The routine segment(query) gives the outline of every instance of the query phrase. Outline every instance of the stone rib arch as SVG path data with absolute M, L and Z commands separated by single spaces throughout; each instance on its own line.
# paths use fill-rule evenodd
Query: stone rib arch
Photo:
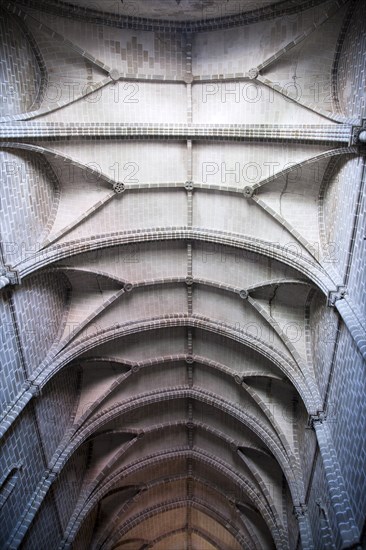
M 196 459 L 202 461 L 214 469 L 216 467 L 213 461 L 207 456 L 201 452 L 195 451 L 181 450 L 176 451 L 172 451 L 165 453 L 162 457 L 163 460 L 168 462 L 174 460 L 174 455 L 177 453 L 183 456 L 192 456 Z M 128 477 L 129 470 L 135 471 L 136 469 L 140 470 L 150 464 L 157 463 L 159 460 L 159 454 L 150 457 L 146 459 L 142 459 L 141 463 L 133 464 L 129 465 L 127 470 L 125 474 L 120 474 Z M 223 475 L 229 475 L 234 482 L 237 476 L 236 472 L 225 467 L 224 472 L 227 472 Z M 251 496 L 254 496 L 254 500 L 258 505 L 259 501 L 253 492 Z M 107 489 L 111 482 L 112 481 L 107 481 L 107 485 L 103 491 Z M 88 504 L 88 508 L 90 508 L 94 505 L 92 501 Z M 266 518 L 270 521 L 272 521 L 269 514 Z M 76 532 L 73 533 L 72 538 L 76 536 Z
M 80 414 L 78 415 L 79 419 L 72 431 L 68 430 L 67 437 L 71 437 L 73 432 L 81 428 L 84 421 L 88 419 L 94 408 L 98 407 L 109 394 L 117 388 L 119 384 L 123 383 L 130 374 L 131 370 L 135 368 L 134 364 L 129 365 L 123 360 L 121 368 L 118 369 L 117 377 L 113 382 L 109 389 L 107 385 L 104 395 L 103 392 L 93 404 L 92 408 L 90 408 L 90 404 L 87 408 L 83 405 L 84 414 L 80 417 Z M 194 358 L 201 363 L 206 361 L 211 366 L 213 366 L 212 361 L 207 361 L 199 357 Z M 106 357 L 103 361 L 114 362 L 116 359 Z M 150 361 L 145 364 L 145 367 L 152 366 L 153 362 Z M 170 362 L 172 358 L 168 356 L 164 361 Z M 93 361 L 93 358 L 86 358 L 86 362 Z M 144 367 L 143 364 L 136 365 L 140 369 Z M 155 363 L 160 363 L 160 360 L 155 359 Z M 186 356 L 182 356 L 179 358 L 184 360 Z M 99 357 L 94 360 L 101 362 Z M 230 377 L 232 377 L 234 373 L 230 373 Z
M 248 547 L 253 548 L 250 544 L 248 539 L 241 533 L 235 533 L 234 527 L 229 524 L 226 527 L 233 536 L 235 538 L 238 540 L 239 544 L 249 544 Z M 200 502 L 194 502 L 193 507 L 205 512 L 209 515 L 213 514 L 220 519 L 220 515 L 215 512 L 211 510 L 211 506 Z M 168 505 L 169 509 L 173 509 L 184 507 L 190 501 L 184 500 L 180 500 L 182 501 L 173 502 Z M 150 517 L 153 517 L 158 514 L 162 512 L 165 508 L 164 506 L 162 509 L 157 508 L 155 511 L 151 511 Z M 117 531 L 116 536 L 120 536 L 120 530 Z M 115 548 L 119 547 L 111 546 L 107 546 L 107 548 Z M 135 519 L 138 521 L 138 518 Z
M 175 476 L 170 476 L 169 480 L 165 479 L 157 479 L 152 481 L 146 486 L 141 488 L 135 495 L 131 496 L 130 502 L 132 507 L 136 502 L 136 498 L 139 499 L 147 495 L 147 491 L 168 483 L 174 482 L 178 480 L 186 480 L 186 476 L 183 474 Z M 191 478 L 193 482 L 209 488 L 225 499 L 227 497 L 220 487 L 219 487 L 212 482 L 198 476 L 193 475 Z M 117 513 L 111 518 L 110 523 L 116 522 L 121 515 L 128 515 L 128 504 L 127 502 L 121 511 Z M 78 524 L 85 520 L 85 516 L 87 513 L 83 508 L 81 517 L 80 515 L 77 520 Z M 71 535 L 72 529 L 69 536 L 65 536 L 65 540 L 71 541 L 70 536 L 75 537 L 76 534 Z M 104 527 L 104 532 L 108 532 L 110 529 L 108 525 Z M 99 540 L 103 538 L 103 534 L 99 533 Z M 87 509 L 90 509 L 91 503 L 88 503 Z M 101 499 L 106 498 L 101 495 Z
M 106 468 L 106 481 L 103 483 L 103 476 L 100 476 L 95 482 L 98 486 L 97 491 L 93 490 L 91 494 L 86 496 L 84 495 L 82 500 L 79 500 L 76 510 L 78 514 L 81 513 L 82 515 L 78 517 L 78 524 L 82 520 L 79 518 L 85 518 L 85 515 L 90 508 L 98 499 L 102 499 L 105 492 L 109 487 L 111 482 L 117 483 L 119 479 L 123 480 L 123 474 L 122 470 L 118 470 L 115 472 L 108 473 L 108 468 Z M 261 484 L 261 480 L 257 477 L 257 481 L 261 487 L 263 492 L 261 498 L 265 498 L 265 502 L 275 510 L 275 507 L 270 494 L 269 494 L 265 484 Z M 164 426 L 157 427 L 153 426 L 149 431 L 154 432 L 164 428 Z M 200 428 L 210 431 L 208 425 L 204 425 L 201 423 Z M 224 434 L 218 434 L 216 435 L 224 440 L 226 439 Z M 185 474 L 181 474 L 178 479 L 185 479 Z M 113 462 L 115 462 L 119 459 L 116 457 L 111 463 L 111 467 L 113 467 Z M 74 516 L 74 521 L 71 517 L 70 522 L 76 521 L 76 516 Z M 291 485 L 290 490 L 297 491 Z M 221 492 L 221 495 L 225 497 L 225 493 Z M 141 489 L 146 491 L 146 486 Z M 213 488 L 212 482 L 208 482 Z M 297 498 L 301 498 L 300 493 Z M 176 478 L 168 478 L 172 480 Z M 218 486 L 215 490 L 219 490 Z M 71 522 L 70 528 L 71 530 L 72 523 Z M 296 503 L 296 498 L 294 494 L 295 501 Z M 162 483 L 167 482 L 163 480 Z M 145 433 L 146 436 L 148 432 Z
M 109 308 L 118 305 L 117 301 L 123 298 L 124 294 L 130 292 L 131 283 L 124 284 L 122 290 L 118 280 L 115 288 L 113 284 L 114 280 L 107 276 L 96 275 L 96 280 L 99 287 L 99 291 L 105 290 L 109 292 L 101 305 L 96 302 L 94 306 L 87 317 L 81 319 L 80 324 L 74 328 L 73 332 L 60 343 L 61 349 L 65 347 L 79 334 L 83 340 L 83 330 L 88 328 L 88 324 L 99 318 L 100 323 L 102 321 L 104 313 L 108 313 Z M 283 331 L 275 319 L 268 315 L 264 308 L 257 304 L 256 300 L 249 297 L 247 301 L 248 305 L 248 311 L 258 312 L 260 316 L 259 319 L 269 326 L 273 330 L 273 334 L 278 334 L 280 340 L 276 343 L 273 336 L 268 339 L 279 349 L 278 343 L 283 342 L 287 348 L 293 359 L 301 369 L 304 375 L 307 373 L 307 367 L 303 357 L 301 357 L 293 345 L 290 338 Z M 134 292 L 148 288 L 158 286 L 167 291 L 173 283 L 182 283 L 186 281 L 169 279 L 167 280 L 144 281 L 133 285 Z M 199 288 L 219 288 L 231 294 L 240 294 L 237 289 L 220 286 L 213 282 L 204 281 L 206 282 L 199 282 Z M 91 272 L 87 271 L 83 275 L 79 269 L 81 284 L 87 284 L 88 280 L 85 276 Z M 277 286 L 290 284 L 287 280 L 282 280 Z M 306 285 L 306 281 L 294 281 L 293 284 Z M 68 268 L 65 273 L 74 273 L 72 269 Z M 107 326 L 100 325 L 100 329 L 104 330 Z M 219 323 L 219 319 L 212 319 L 212 321 Z M 111 281 L 111 287 L 107 284 Z M 261 289 L 265 288 L 262 284 Z
M 166 230 L 156 228 L 137 234 L 127 234 L 112 237 L 114 246 L 160 240 L 183 240 L 194 242 L 212 243 L 218 246 L 222 245 L 258 253 L 282 262 L 298 271 L 311 280 L 325 292 L 332 284 L 331 279 L 317 264 L 307 261 L 287 248 L 276 245 L 275 247 L 269 243 L 257 241 L 253 244 L 253 241 L 234 234 L 210 231 L 203 232 L 196 230 L 190 230 L 185 227 L 179 228 L 174 227 Z M 41 255 L 37 255 L 18 266 L 23 277 L 29 275 L 30 273 L 54 262 L 59 261 L 71 256 L 112 246 L 106 235 L 94 239 L 88 243 L 72 242 L 42 251 Z
M 287 548 L 284 541 L 280 534 L 278 534 L 274 530 L 273 535 L 273 536 L 277 544 L 282 544 L 283 548 Z M 201 511 L 202 510 L 211 508 L 211 506 L 207 506 L 204 502 L 200 502 L 196 500 L 195 503 L 196 507 L 199 503 Z M 245 544 L 247 536 L 246 538 L 243 533 L 237 533 L 237 536 L 241 543 L 241 544 Z M 184 504 L 188 501 L 186 500 L 182 500 L 184 501 L 180 503 L 184 506 Z M 232 530 L 233 526 L 229 524 L 229 529 Z M 117 531 L 118 535 L 116 536 L 120 536 L 120 530 Z M 173 505 L 173 502 L 166 506 L 170 506 L 169 507 Z M 157 512 L 157 513 L 161 512 L 158 507 L 159 512 Z M 220 517 L 218 514 L 217 515 Z
M 38 508 L 39 505 L 41 504 L 42 500 L 40 502 L 39 497 L 35 497 L 35 501 L 33 502 L 35 502 L 35 506 Z M 39 504 L 37 506 L 36 504 L 37 500 Z M 46 490 L 48 489 L 44 489 L 42 490 Z M 212 462 L 215 463 L 215 461 Z
M 102 201 L 99 201 L 86 212 L 76 219 L 63 230 L 59 232 L 50 239 L 46 240 L 42 247 L 48 246 L 59 239 L 65 234 L 81 223 L 86 219 L 92 215 L 95 215 L 96 211 L 104 207 L 104 206 L 113 196 L 112 192 L 111 195 L 107 195 Z M 77 167 L 83 170 L 86 169 L 92 175 L 102 179 L 108 184 L 109 181 L 113 186 L 113 180 L 112 180 L 106 176 L 102 176 L 84 165 L 75 161 L 68 156 L 60 155 L 60 153 L 43 148 L 39 148 L 36 146 L 32 146 L 20 144 L 18 145 L 22 148 L 31 148 L 31 150 L 42 152 L 45 154 L 55 155 L 55 158 L 62 160 L 63 158 L 73 166 Z M 283 223 L 296 238 L 300 238 L 296 231 L 289 224 Z M 44 261 L 48 253 L 46 250 L 40 255 L 42 258 L 42 265 L 44 265 Z M 285 259 L 288 259 L 288 248 L 285 251 Z M 309 248 L 309 246 L 304 240 L 305 247 Z M 339 150 L 335 152 L 339 155 Z M 296 166 L 301 168 L 301 164 Z M 60 250 L 60 246 L 55 249 Z M 73 242 L 72 244 L 73 248 L 75 248 Z M 306 258 L 302 259 L 306 261 Z
M 159 358 L 155 357 L 150 360 L 138 363 L 130 363 L 126 361 L 119 361 L 115 359 L 106 357 L 102 359 L 98 358 L 87 358 L 84 364 L 91 362 L 120 364 L 121 375 L 104 392 L 100 394 L 96 400 L 88 402 L 83 407 L 83 413 L 78 415 L 78 419 L 75 423 L 74 428 L 76 430 L 81 427 L 85 420 L 110 396 L 111 392 L 115 391 L 121 383 L 134 373 L 139 373 L 146 369 L 149 370 L 156 366 L 160 367 L 167 364 L 186 361 L 187 355 L 167 356 Z M 242 382 L 243 375 L 234 374 L 236 371 L 231 370 L 228 366 L 218 363 L 206 357 L 194 355 L 194 363 L 200 366 L 206 366 L 215 371 L 222 373 L 224 377 L 236 383 L 240 383 L 244 388 L 245 381 L 253 377 L 261 377 L 281 381 L 285 381 L 289 380 L 292 384 L 291 378 L 288 375 L 283 378 L 277 378 L 276 374 L 271 372 L 263 372 L 250 371 L 245 374 Z M 78 365 L 82 364 L 77 360 Z
M 56 466 L 58 465 L 54 466 L 58 469 L 60 468 Z
M 132 327 L 121 328 L 119 329 L 115 326 L 108 332 L 104 336 L 101 334 L 94 335 L 93 339 L 86 338 L 86 347 L 71 349 L 65 354 L 60 356 L 57 362 L 52 365 L 41 367 L 34 372 L 30 381 L 32 386 L 39 388 L 43 387 L 62 369 L 79 356 L 84 353 L 103 342 L 113 342 L 117 336 L 126 336 L 130 334 L 137 334 L 155 329 L 170 327 L 194 327 L 201 328 L 207 331 L 221 335 L 231 340 L 240 342 L 251 349 L 255 350 L 275 364 L 291 381 L 301 396 L 309 411 L 317 410 L 316 398 L 312 395 L 309 387 L 304 381 L 303 377 L 299 375 L 291 364 L 280 354 L 271 348 L 265 349 L 262 343 L 260 346 L 256 341 L 239 334 L 235 334 L 221 325 L 206 322 L 209 320 L 189 319 L 182 317 L 178 317 L 175 319 L 165 320 L 163 319 L 146 321 L 139 325 Z M 34 396 L 29 387 L 26 387 L 23 392 L 23 396 L 21 400 L 18 398 L 12 409 L 12 413 L 15 419 Z M 284 366 L 287 362 L 287 368 Z M 8 429 L 9 425 L 4 428 Z
M 224 335 L 239 341 L 257 351 L 261 354 L 273 361 L 275 365 L 285 372 L 283 365 L 285 363 L 291 365 L 284 356 L 268 346 L 266 350 L 263 341 L 259 346 L 254 339 L 232 333 L 216 323 L 209 323 L 208 320 L 192 319 L 191 321 L 183 316 L 166 321 L 151 320 L 136 326 L 137 332 L 144 332 L 146 329 L 151 330 L 153 321 L 158 321 L 154 323 L 155 328 L 165 327 L 186 326 L 197 327 Z M 42 384 L 44 384 L 61 368 L 88 351 L 92 350 L 97 345 L 112 341 L 117 337 L 134 333 L 134 330 L 121 328 L 114 326 L 113 329 L 97 335 L 93 339 L 87 338 L 85 341 L 86 345 L 79 344 L 79 348 L 73 349 L 60 359 L 58 366 L 51 371 L 48 367 L 46 370 Z M 304 397 L 305 402 L 310 403 L 309 398 L 311 394 L 307 395 L 303 390 L 300 394 Z M 293 380 L 297 380 L 294 376 Z
M 301 473 L 299 469 L 298 459 L 293 451 L 289 446 L 280 430 L 273 422 L 272 427 L 283 449 L 285 449 L 287 455 L 287 459 L 290 466 L 299 477 L 299 479 L 296 483 L 288 477 L 289 485 L 294 501 L 300 502 L 304 495 L 304 491 L 301 480 Z M 195 421 L 191 423 L 194 427 L 201 428 L 210 433 L 226 441 L 232 448 L 236 448 L 239 442 L 229 438 L 220 430 L 212 428 L 204 422 Z M 154 426 L 150 429 L 144 429 L 141 435 L 145 435 L 156 429 L 159 430 L 164 426 L 160 423 L 158 427 Z M 281 463 L 280 467 L 287 471 L 286 475 L 289 476 L 289 470 L 287 469 Z M 181 425 L 186 426 L 186 422 L 181 423 L 176 421 L 175 426 Z M 109 412 L 102 411 L 102 414 L 109 414 Z M 221 396 L 217 396 L 217 399 L 221 399 Z M 72 437 L 72 431 L 68 434 Z M 99 477 L 95 481 L 97 484 Z M 271 416 L 267 413 L 265 413 L 269 417 Z M 82 426 L 78 431 L 82 430 Z
M 176 390 L 162 390 L 160 397 L 163 401 L 170 401 L 173 394 L 176 399 L 184 399 L 193 398 L 218 408 L 231 414 L 236 420 L 240 421 L 250 429 L 261 439 L 267 442 L 274 454 L 277 453 L 279 457 L 286 458 L 286 451 L 275 439 L 274 435 L 267 427 L 252 416 L 245 416 L 238 407 L 231 406 L 226 402 L 218 397 L 209 394 L 205 395 L 203 390 L 192 390 L 185 388 L 180 388 Z M 132 400 L 130 404 L 116 405 L 97 414 L 78 431 L 70 447 L 60 451 L 52 460 L 52 467 L 60 471 L 74 451 L 77 448 L 97 429 L 107 424 L 112 420 L 129 411 L 137 409 L 141 406 L 158 402 L 158 396 L 153 393 L 148 393 L 143 396 L 139 396 Z
M 57 460 L 56 464 L 54 460 L 50 465 L 52 472 L 56 472 L 56 471 L 60 472 L 61 464 L 60 460 Z M 78 448 L 82 442 L 82 441 L 86 441 L 86 440 L 88 436 L 87 435 L 83 436 L 79 435 L 76 440 Z M 68 459 L 71 455 L 70 450 L 66 455 L 64 460 L 68 460 Z M 105 420 L 104 422 L 102 418 L 101 420 L 103 424 L 104 423 L 105 425 Z M 91 432 L 89 429 L 90 433 L 93 433 L 93 429 Z

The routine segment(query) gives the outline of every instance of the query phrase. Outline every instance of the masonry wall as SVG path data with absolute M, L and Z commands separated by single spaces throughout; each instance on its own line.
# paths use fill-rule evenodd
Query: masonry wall
M 0 10 L 0 34 L 2 38 L 0 46 L 0 89 L 1 93 L 0 112 L 0 116 L 13 115 L 25 112 L 29 110 L 36 104 L 41 84 L 42 77 L 40 67 L 33 48 L 22 24 L 15 18 Z
M 329 548 L 334 548 L 336 541 L 333 533 L 337 532 L 337 526 L 328 491 L 322 459 L 318 451 L 315 459 L 313 472 L 310 486 L 308 490 L 308 512 L 311 525 L 314 545 L 317 550 L 326 550 Z
M 363 52 L 365 51 L 366 39 L 366 35 L 363 22 L 364 16 L 364 4 L 362 0 L 354 0 L 350 7 L 352 15 L 347 27 L 353 31 L 346 33 L 344 41 L 342 45 L 337 75 L 338 92 L 341 109 L 349 116 L 365 117 L 366 111 L 366 104 L 364 90 L 364 69 Z
M 363 161 L 362 174 L 362 180 L 360 188 L 360 192 L 357 198 L 356 211 L 354 222 L 353 232 L 351 244 L 352 257 L 352 261 L 348 267 L 347 289 L 350 297 L 354 300 L 356 308 L 356 314 L 362 322 L 366 317 L 366 264 L 365 259 L 366 237 L 366 204 L 365 181 L 366 174 L 364 162 Z
M 318 291 L 313 297 L 310 308 L 311 351 L 313 366 L 321 397 L 324 401 L 327 392 L 333 356 L 337 338 L 338 316 L 334 309 L 327 306 L 325 297 Z
M 334 443 L 339 460 L 341 471 L 345 480 L 345 484 L 349 494 L 352 508 L 359 528 L 361 532 L 364 524 L 366 509 L 366 481 L 365 477 L 366 459 L 363 446 L 364 428 L 366 423 L 364 407 L 363 405 L 366 387 L 364 373 L 365 365 L 346 327 L 342 323 L 334 363 L 334 369 L 329 396 L 329 403 L 331 407 L 328 421 L 334 439 Z
M 363 163 L 362 157 L 343 159 L 337 162 L 329 182 L 324 192 L 324 197 L 322 203 L 325 230 L 324 241 L 322 245 L 325 265 L 336 271 L 342 281 L 345 280 L 347 270 L 350 259 L 350 245 L 352 237 L 354 217 L 356 213 L 358 199 L 360 191 L 359 184 L 362 177 Z
M 24 412 L 18 420 L 5 436 L 1 444 L 2 466 L 3 473 L 8 473 L 11 469 L 15 467 L 19 470 L 17 480 L 11 493 L 8 497 L 1 511 L 2 519 L 2 525 L 0 537 L 1 545 L 5 545 L 23 512 L 29 502 L 46 466 L 42 450 L 42 443 L 40 439 L 32 405 L 30 405 Z
M 23 546 L 25 550 L 39 550 L 40 540 L 45 548 L 56 548 L 62 535 L 62 532 L 52 487 L 44 501 L 32 524 L 32 527 L 27 534 L 24 540 Z
M 22 349 L 28 376 L 37 369 L 55 341 L 62 328 L 63 319 L 65 314 L 68 296 L 68 290 L 65 276 L 48 273 L 40 273 L 25 280 L 23 284 L 15 290 L 13 296 Z
M 74 546 L 82 550 L 87 550 L 90 548 L 90 544 L 94 526 L 96 520 L 97 514 L 97 507 L 95 507 L 90 513 L 85 520 L 82 525 L 75 539 Z
M 1 380 L 1 405 L 3 411 L 14 400 L 26 378 L 26 374 L 19 349 L 19 336 L 14 323 L 14 310 L 11 292 L 4 294 L 0 304 L 1 334 L 2 363 L 0 372 Z
M 63 533 L 65 532 L 69 520 L 77 502 L 84 479 L 87 466 L 87 461 L 89 453 L 89 443 L 84 443 L 70 459 L 64 468 L 61 474 L 55 482 L 53 487 L 53 491 Z
M 35 408 L 41 436 L 44 443 L 44 451 L 49 464 L 66 431 L 72 424 L 78 401 L 78 385 L 80 374 L 76 364 L 64 369 L 51 379 L 51 380 L 42 390 L 41 399 L 36 399 L 35 404 Z
M 0 172 L 2 183 L 0 193 L 2 208 L 2 213 L 0 221 L 0 232 L 2 239 L 2 244 L 5 261 L 13 265 L 32 256 L 39 248 L 47 232 L 47 225 L 51 220 L 57 207 L 58 185 L 56 177 L 43 157 L 17 149 L 3 149 L 0 153 Z

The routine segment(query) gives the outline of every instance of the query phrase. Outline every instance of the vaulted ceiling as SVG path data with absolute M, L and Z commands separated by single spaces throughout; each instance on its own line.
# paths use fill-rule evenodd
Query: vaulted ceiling
M 0 223 L 4 274 L 15 282 L 6 298 L 14 310 L 23 374 L 21 393 L 14 385 L 6 397 L 9 415 L 19 419 L 33 403 L 48 472 L 31 491 L 35 499 L 24 504 L 19 526 L 8 534 L 13 544 L 32 548 L 49 499 L 55 499 L 62 534 L 57 536 L 60 547 L 142 550 L 295 548 L 300 532 L 292 510 L 305 502 L 308 484 L 307 455 L 315 451 L 315 436 L 307 426 L 307 417 L 325 409 L 327 373 L 316 357 L 336 314 L 332 307 L 349 276 L 349 247 L 354 229 L 348 215 L 357 202 L 363 155 L 357 140 L 365 105 L 357 87 L 343 86 L 339 76 L 349 71 L 347 29 L 360 21 L 361 3 L 336 0 L 284 2 L 261 0 L 229 2 L 177 0 L 133 2 L 137 13 L 131 14 L 128 2 L 74 1 L 75 11 L 62 2 L 26 2 L 4 3 L 2 25 L 9 44 L 2 67 L 7 97 L 0 126 L 4 214 Z M 341 296 L 347 313 L 362 310 L 363 305 Z M 356 186 L 346 188 L 351 174 Z M 161 19 L 163 30 L 153 27 Z
M 130 17 L 176 21 L 192 21 L 204 19 L 212 19 L 225 16 L 236 15 L 260 9 L 280 2 L 283 0 L 238 0 L 234 1 L 226 0 L 222 1 L 218 0 L 164 0 L 163 2 L 159 0 L 137 0 L 131 1 L 125 0 L 117 2 L 113 0 L 102 0 L 90 2 L 87 0 L 77 0 L 70 3 L 70 6 L 74 6 L 101 11 L 107 14 L 110 13 Z

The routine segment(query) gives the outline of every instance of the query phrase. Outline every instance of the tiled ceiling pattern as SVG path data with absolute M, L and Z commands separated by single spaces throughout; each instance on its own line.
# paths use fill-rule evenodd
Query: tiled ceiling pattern
M 77 0 L 69 3 L 76 5 L 119 15 L 138 17 L 153 19 L 163 19 L 175 21 L 188 21 L 204 19 L 210 19 L 247 12 L 281 2 L 282 0 L 202 0 L 144 0 L 93 0 L 93 3 L 86 0 Z
M 6 329 L 3 421 L 5 472 L 1 482 L 2 544 L 10 548 L 202 550 L 343 548 L 358 543 L 365 501 L 357 492 L 362 485 L 362 465 L 339 442 L 344 435 L 341 424 L 326 425 L 340 386 L 346 395 L 338 407 L 361 401 L 361 386 L 345 388 L 337 371 L 359 373 L 365 353 L 362 326 L 364 304 L 361 239 L 363 153 L 358 136 L 366 113 L 361 78 L 363 60 L 348 32 L 361 19 L 362 3 L 351 0 L 279 2 L 284 12 L 260 10 L 250 25 L 239 26 L 240 14 L 274 4 L 273 0 L 169 0 L 72 2 L 85 8 L 85 17 L 67 18 L 61 2 L 5 2 L 1 23 L 6 32 L 2 69 L 8 101 L 3 105 L 0 132 L 3 217 L 0 221 L 2 241 L 2 313 Z M 153 29 L 149 17 L 179 22 L 218 18 L 215 28 L 198 31 Z M 123 30 L 104 17 L 106 13 L 130 16 L 132 7 L 141 21 Z M 352 468 L 354 483 L 342 479 L 345 464 Z M 336 518 L 337 501 L 342 510 L 342 522 Z M 363 417 L 355 413 L 355 431 Z M 15 47 L 9 36 L 17 36 L 18 51 Z M 339 85 L 348 78 L 347 93 Z M 337 475 L 337 492 L 330 484 Z

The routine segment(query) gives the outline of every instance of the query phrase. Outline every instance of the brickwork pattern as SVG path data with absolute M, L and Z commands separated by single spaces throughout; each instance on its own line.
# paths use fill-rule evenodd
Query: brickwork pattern
M 194 35 L 193 48 L 194 55 L 193 64 L 193 74 L 199 75 L 244 73 L 256 66 L 286 45 L 289 40 L 310 26 L 320 15 L 322 11 L 319 7 L 314 10 L 303 11 L 298 17 L 283 17 L 280 26 L 276 20 L 269 22 L 258 21 L 244 30 L 240 28 L 215 30 L 208 32 L 201 32 Z M 259 53 L 256 44 L 257 36 L 261 36 L 262 44 Z M 243 51 L 247 52 L 245 56 L 240 55 Z
M 94 508 L 82 525 L 76 536 L 74 544 L 75 547 L 81 550 L 89 550 L 90 546 L 91 539 L 97 515 L 97 510 L 98 509 Z
M 297 45 L 283 56 L 268 69 L 264 70 L 264 76 L 270 80 L 277 82 L 282 86 L 288 87 L 292 97 L 298 98 L 300 102 L 311 104 L 325 111 L 333 111 L 334 107 L 332 100 L 332 84 L 331 79 L 334 57 L 334 53 L 342 23 L 345 17 L 347 6 L 345 6 L 314 31 L 310 39 Z M 293 68 L 296 63 L 296 69 Z
M 351 258 L 347 264 L 348 272 L 347 285 L 349 296 L 357 296 L 357 303 L 355 309 L 356 314 L 359 318 L 364 326 L 364 322 L 366 318 L 366 264 L 365 259 L 366 237 L 366 207 L 365 184 L 365 166 L 363 166 L 362 182 L 359 195 L 357 199 L 356 212 L 354 223 L 354 233 L 350 244 L 351 250 Z
M 40 541 L 44 548 L 49 548 L 56 547 L 62 535 L 62 532 L 52 490 L 46 497 L 44 502 L 40 511 L 36 516 L 32 525 L 32 529 L 29 531 L 24 540 L 24 548 L 27 550 L 35 550 L 39 549 Z
M 335 360 L 334 374 L 329 397 L 329 401 L 333 406 L 333 413 L 328 420 L 338 454 L 341 469 L 350 498 L 352 507 L 358 526 L 361 532 L 366 512 L 365 483 L 364 473 L 365 469 L 365 454 L 363 450 L 363 437 L 365 421 L 365 412 L 363 404 L 365 392 L 364 369 L 364 363 L 353 342 L 344 324 L 340 329 L 339 343 Z M 350 421 L 353 425 L 350 431 Z
M 78 397 L 78 387 L 79 375 L 78 370 L 74 367 L 70 367 L 60 372 L 60 374 L 54 377 L 46 387 L 42 391 L 40 399 L 36 399 L 35 404 L 35 408 L 41 436 L 44 443 L 44 451 L 49 464 L 53 455 L 65 434 L 67 429 L 71 426 Z
M 9 294 L 0 301 L 1 335 L 1 348 L 2 352 L 1 361 L 1 410 L 4 411 L 16 397 L 20 390 L 26 378 L 26 374 L 22 362 L 21 356 L 19 352 L 19 336 L 14 325 L 14 320 L 12 312 L 12 304 Z
M 57 18 L 38 12 L 32 12 L 43 22 L 51 27 L 56 28 L 58 32 L 90 53 L 107 65 L 123 73 L 133 75 L 137 74 L 170 76 L 176 78 L 185 74 L 185 57 L 184 53 L 185 43 L 185 37 L 183 33 L 147 32 L 138 32 L 125 29 L 122 34 L 117 28 L 98 25 L 86 25 L 74 19 Z
M 208 120 L 218 124 L 242 122 L 244 124 L 256 123 L 271 124 L 324 124 L 326 119 L 315 113 L 310 112 L 303 107 L 299 107 L 296 103 L 284 97 L 279 93 L 270 89 L 259 82 L 255 82 L 245 79 L 241 80 L 237 79 L 217 82 L 212 76 L 212 82 L 208 81 L 202 84 L 198 81 L 193 83 L 192 91 L 193 101 L 193 123 L 200 124 Z
M 53 207 L 57 201 L 58 190 L 55 175 L 52 171 L 43 157 L 32 155 L 24 151 L 4 150 L 0 153 L 1 157 L 0 165 L 2 184 L 0 193 L 2 206 L 2 214 L 0 222 L 0 232 L 2 236 L 4 256 L 6 261 L 13 266 L 28 254 L 38 249 L 45 232 L 45 228 L 53 212 Z
M 336 528 L 336 522 L 330 500 L 323 464 L 320 455 L 317 456 L 314 466 L 314 473 L 312 479 L 311 487 L 309 492 L 308 511 L 312 527 L 313 537 L 315 548 L 322 550 L 335 547 L 335 540 L 331 534 Z
M 38 368 L 60 332 L 65 311 L 68 293 L 64 276 L 47 273 L 36 275 L 32 278 L 27 279 L 22 286 L 16 289 L 13 295 L 21 343 L 24 355 L 28 375 Z
M 1 521 L 2 525 L 1 534 L 1 544 L 4 546 L 10 537 L 11 531 L 17 521 L 28 503 L 42 475 L 45 465 L 42 454 L 42 449 L 38 437 L 35 421 L 31 406 L 22 416 L 21 421 L 15 424 L 13 428 L 8 432 L 1 445 L 2 463 L 2 470 L 6 473 L 14 467 L 14 464 L 19 464 L 19 477 L 14 489 L 6 501 L 1 511 Z
M 325 241 L 323 244 L 324 253 L 328 256 L 329 262 L 333 269 L 337 271 L 343 281 L 346 274 L 350 241 L 352 236 L 352 223 L 350 223 L 350 216 L 354 215 L 358 198 L 359 186 L 355 185 L 349 186 L 350 181 L 359 182 L 362 174 L 362 159 L 356 157 L 355 159 L 341 160 L 330 180 L 324 194 L 323 203 L 323 209 L 325 233 Z M 342 201 L 339 200 L 338 196 L 342 196 Z
M 102 70 L 80 55 L 55 37 L 50 37 L 40 26 L 37 19 L 27 18 L 27 25 L 35 39 L 42 54 L 47 76 L 47 85 L 44 91 L 42 104 L 39 106 L 41 110 L 48 107 L 52 108 L 65 101 L 71 101 L 79 95 L 88 91 L 97 82 L 107 75 Z
M 89 451 L 88 444 L 85 444 L 69 461 L 61 474 L 55 483 L 53 489 L 55 501 L 59 515 L 62 532 L 64 532 L 71 514 L 75 507 L 84 479 L 84 477 L 88 463 L 87 462 Z
M 322 400 L 324 400 L 327 389 L 337 338 L 337 328 L 338 320 L 336 312 L 331 308 L 326 305 L 326 301 L 323 296 L 316 294 L 313 298 L 310 311 L 311 342 L 312 358 L 314 370 Z
M 168 122 L 185 123 L 186 116 L 185 86 L 181 83 L 160 83 L 130 80 L 126 79 L 120 82 L 112 82 L 89 95 L 64 108 L 55 111 L 43 117 L 42 120 L 61 122 L 65 121 L 82 123 L 92 120 L 96 122 L 114 122 L 119 120 L 124 123 L 151 123 Z
M 362 118 L 366 117 L 366 106 L 364 90 L 365 88 L 365 76 L 361 60 L 362 54 L 365 50 L 366 40 L 366 34 L 363 22 L 363 11 L 364 7 L 361 0 L 356 0 L 354 12 L 350 24 L 352 31 L 347 33 L 345 37 L 341 52 L 337 75 L 338 87 L 342 109 L 350 116 L 356 115 Z
M 0 32 L 3 39 L 1 43 L 1 59 L 0 63 L 1 91 L 0 116 L 9 115 L 14 115 L 25 112 L 33 108 L 37 103 L 38 95 L 41 85 L 41 71 L 34 52 L 30 44 L 21 27 L 15 18 L 10 18 L 6 13 L 0 10 Z

